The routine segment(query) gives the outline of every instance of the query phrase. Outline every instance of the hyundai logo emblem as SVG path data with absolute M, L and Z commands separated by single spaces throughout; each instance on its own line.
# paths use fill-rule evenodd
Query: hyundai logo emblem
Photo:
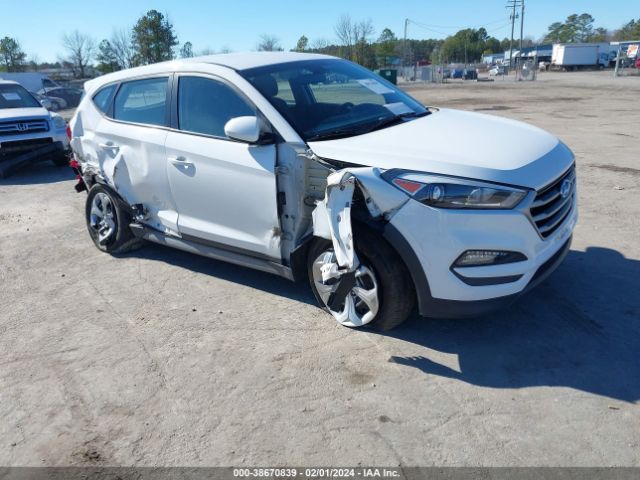
M 566 198 L 570 195 L 572 187 L 572 183 L 570 179 L 566 179 L 561 183 L 560 193 L 562 197 L 562 198 Z
M 24 123 L 18 123 L 17 126 L 18 131 L 25 131 L 29 129 L 28 124 Z

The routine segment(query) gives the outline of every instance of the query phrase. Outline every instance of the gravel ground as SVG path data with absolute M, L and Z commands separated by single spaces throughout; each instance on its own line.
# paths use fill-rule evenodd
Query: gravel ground
M 609 72 L 542 74 L 536 83 L 506 81 L 407 87 L 412 94 L 429 104 L 489 113 L 531 122 L 561 137 L 577 156 L 580 216 L 571 253 L 550 280 L 506 310 L 486 318 L 452 321 L 415 318 L 386 335 L 341 328 L 316 307 L 308 286 L 154 245 L 117 259 L 101 253 L 91 244 L 83 219 L 85 194 L 75 194 L 71 172 L 42 164 L 0 182 L 0 465 L 152 465 L 175 466 L 254 465 L 562 465 L 567 466 L 640 465 L 640 249 L 639 78 L 612 79 Z M 457 148 L 488 149 L 501 140 L 499 131 L 483 145 L 465 145 L 463 130 Z

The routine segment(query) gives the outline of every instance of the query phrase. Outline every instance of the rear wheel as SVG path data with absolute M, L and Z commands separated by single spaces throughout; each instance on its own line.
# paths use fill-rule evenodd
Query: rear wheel
M 362 230 L 353 235 L 358 239 L 355 248 L 361 264 L 355 271 L 355 283 L 342 302 L 332 308 L 328 306 L 331 297 L 336 291 L 339 281 L 339 277 L 323 282 L 321 270 L 324 265 L 335 263 L 335 255 L 331 241 L 317 238 L 309 249 L 308 264 L 308 276 L 316 299 L 341 325 L 349 327 L 362 327 L 366 325 L 379 330 L 388 330 L 402 323 L 412 311 L 415 303 L 415 293 L 411 279 L 402 261 L 393 249 L 379 236 L 367 230 Z
M 96 183 L 91 189 L 88 195 L 85 209 L 87 228 L 92 239 L 97 248 L 108 253 L 124 253 L 139 247 L 143 241 L 134 236 L 129 226 L 132 220 L 126 204 L 117 194 L 107 187 Z

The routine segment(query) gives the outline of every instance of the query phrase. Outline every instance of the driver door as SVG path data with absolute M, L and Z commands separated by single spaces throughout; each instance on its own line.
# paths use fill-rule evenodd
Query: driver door
M 234 88 L 222 80 L 209 76 L 191 74 L 177 76 L 178 85 L 174 108 L 176 129 L 169 131 L 165 142 L 169 183 L 178 213 L 178 229 L 183 239 L 254 256 L 265 257 L 281 261 L 280 244 L 275 234 L 279 229 L 275 168 L 276 148 L 274 144 L 262 145 L 243 143 L 229 139 L 224 132 L 224 126 L 230 119 L 241 116 L 253 116 L 257 114 L 255 107 Z

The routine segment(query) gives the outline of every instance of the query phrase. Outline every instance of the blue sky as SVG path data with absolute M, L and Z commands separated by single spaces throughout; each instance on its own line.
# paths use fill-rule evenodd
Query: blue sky
M 76 29 L 93 36 L 98 40 L 109 37 L 114 28 L 130 28 L 141 15 L 152 8 L 168 14 L 173 23 L 180 42 L 191 41 L 196 52 L 204 48 L 216 50 L 226 47 L 234 51 L 255 50 L 261 33 L 277 35 L 285 49 L 291 49 L 303 33 L 312 41 L 318 38 L 335 39 L 333 27 L 341 14 L 348 14 L 355 19 L 371 19 L 377 34 L 385 27 L 391 28 L 398 37 L 402 36 L 404 19 L 408 18 L 423 25 L 410 24 L 409 36 L 413 38 L 442 38 L 464 27 L 476 27 L 485 25 L 491 35 L 502 38 L 510 34 L 509 19 L 505 0 L 459 0 L 455 1 L 411 0 L 327 0 L 270 1 L 248 0 L 227 1 L 159 0 L 154 1 L 122 0 L 99 1 L 93 0 L 30 0 L 23 2 L 12 0 L 0 0 L 0 36 L 8 35 L 17 38 L 28 55 L 36 53 L 40 61 L 53 61 L 62 53 L 61 38 L 65 31 Z M 588 12 L 595 17 L 597 26 L 615 29 L 640 14 L 630 0 L 584 0 L 580 1 L 556 0 L 527 0 L 525 15 L 525 36 L 541 37 L 552 22 L 565 19 L 569 14 Z

